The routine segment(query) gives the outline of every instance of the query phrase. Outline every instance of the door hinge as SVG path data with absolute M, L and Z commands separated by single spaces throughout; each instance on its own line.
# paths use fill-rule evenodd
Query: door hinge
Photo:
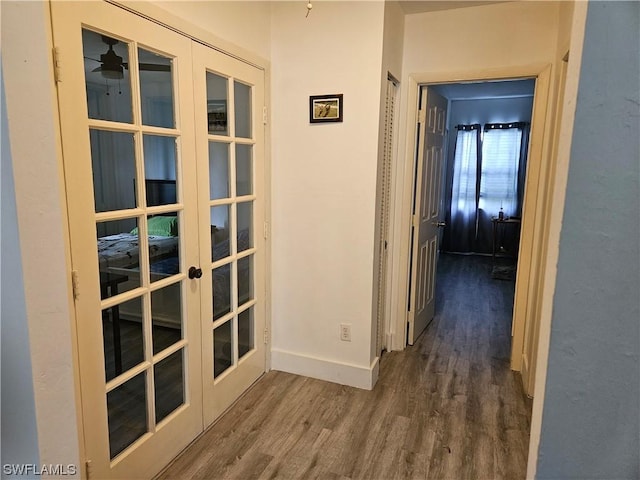
M 86 473 L 86 479 L 88 480 L 91 478 L 92 474 L 91 464 L 91 460 L 87 460 L 85 463 Z
M 58 83 L 62 82 L 61 58 L 60 47 L 53 47 L 53 58 L 54 76 L 55 82 Z
M 426 110 L 424 109 L 420 109 L 418 112 L 418 121 L 420 124 L 424 124 L 426 121 Z
M 269 224 L 266 220 L 264 223 L 263 232 L 264 239 L 268 239 L 269 238 L 270 228 Z
M 71 275 L 72 285 L 73 297 L 75 301 L 79 296 L 79 278 L 78 273 L 76 270 L 72 270 Z
M 269 332 L 268 328 L 265 328 L 264 331 L 264 336 L 263 341 L 264 339 L 264 344 L 268 344 L 269 342 Z
M 268 121 L 268 111 L 266 106 L 263 106 L 263 124 L 266 125 L 267 125 Z

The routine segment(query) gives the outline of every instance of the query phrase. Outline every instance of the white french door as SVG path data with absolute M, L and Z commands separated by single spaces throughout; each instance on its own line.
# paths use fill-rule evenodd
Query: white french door
M 59 69 L 57 79 L 70 235 L 84 441 L 89 478 L 149 478 L 156 474 L 265 371 L 264 237 L 260 234 L 264 220 L 263 125 L 257 121 L 264 101 L 263 71 L 207 48 L 186 37 L 106 2 L 52 2 L 53 31 Z
M 251 66 L 199 44 L 193 43 L 193 72 L 195 96 L 198 173 L 199 218 L 203 291 L 201 309 L 203 322 L 202 337 L 204 412 L 205 426 L 210 424 L 250 385 L 265 371 L 265 315 L 264 181 L 264 128 L 262 116 L 257 114 L 264 103 L 264 85 L 262 72 Z

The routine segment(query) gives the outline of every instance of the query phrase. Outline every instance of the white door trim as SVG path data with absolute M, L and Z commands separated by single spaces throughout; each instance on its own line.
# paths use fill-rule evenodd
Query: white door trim
M 410 240 L 411 213 L 409 208 L 402 208 L 411 204 L 413 173 L 417 119 L 418 91 L 420 85 L 503 79 L 536 78 L 530 147 L 525 196 L 525 205 L 523 215 L 522 239 L 530 238 L 522 244 L 525 253 L 521 255 L 519 260 L 514 313 L 513 345 L 517 345 L 512 352 L 512 369 L 520 371 L 521 366 L 524 337 L 528 287 L 532 258 L 536 258 L 536 265 L 540 264 L 533 247 L 534 232 L 543 219 L 535 218 L 535 207 L 539 201 L 538 192 L 544 192 L 542 181 L 546 180 L 546 170 L 550 148 L 550 123 L 547 119 L 547 109 L 552 66 L 546 63 L 521 66 L 465 71 L 419 73 L 410 75 L 408 80 L 407 95 L 405 152 L 402 161 L 396 165 L 397 186 L 395 200 L 400 207 L 401 214 L 394 224 L 393 239 L 398 251 L 398 261 L 394 263 L 394 287 L 391 301 L 395 311 L 396 324 L 395 331 L 403 334 L 395 335 L 392 349 L 401 350 L 405 348 L 406 340 L 408 273 L 410 258 L 409 246 Z

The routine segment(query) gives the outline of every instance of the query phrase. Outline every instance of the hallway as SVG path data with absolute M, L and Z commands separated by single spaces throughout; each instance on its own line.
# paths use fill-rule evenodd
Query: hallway
M 491 279 L 491 258 L 441 254 L 438 270 L 436 317 L 416 343 L 402 352 L 385 353 L 381 359 L 379 381 L 372 392 L 275 371 L 269 372 L 221 418 L 160 475 L 158 479 L 249 479 L 258 478 L 389 479 L 393 478 L 468 479 L 512 479 L 525 478 L 531 403 L 523 394 L 518 375 L 509 369 L 510 329 L 514 282 Z

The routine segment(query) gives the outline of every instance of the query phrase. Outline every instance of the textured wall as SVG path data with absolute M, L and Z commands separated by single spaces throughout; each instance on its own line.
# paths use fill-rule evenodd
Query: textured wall
M 35 405 L 26 310 L 22 271 L 12 167 L 9 144 L 6 140 L 1 143 L 2 151 L 1 176 L 1 240 L 1 293 L 0 298 L 1 310 L 2 346 L 1 344 L 2 412 L 1 420 L 2 426 L 2 464 L 19 464 L 24 463 L 35 464 L 39 462 L 37 430 L 35 412 Z M 7 121 L 4 93 L 4 82 L 2 82 L 1 120 L 2 130 L 2 138 L 8 138 Z
M 639 478 L 640 387 L 639 378 L 640 322 L 639 185 L 640 181 L 639 164 L 639 86 L 640 4 L 635 2 L 594 2 L 589 5 L 560 246 L 542 427 L 536 478 Z

